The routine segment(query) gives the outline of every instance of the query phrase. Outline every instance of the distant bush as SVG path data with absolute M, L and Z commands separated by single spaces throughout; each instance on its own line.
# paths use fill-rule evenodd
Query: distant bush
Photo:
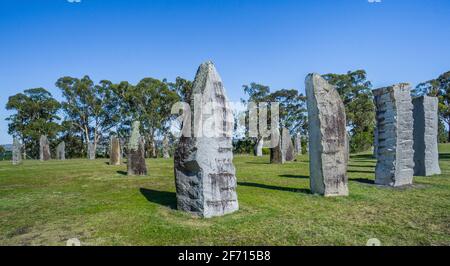
M 270 148 L 264 147 L 263 146 L 262 151 L 263 155 L 269 155 L 270 153 Z

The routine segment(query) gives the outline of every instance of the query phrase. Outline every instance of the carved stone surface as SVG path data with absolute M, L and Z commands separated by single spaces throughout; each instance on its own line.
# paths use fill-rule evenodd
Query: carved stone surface
M 17 165 L 21 163 L 22 161 L 22 146 L 18 139 L 14 138 L 13 142 L 12 153 L 12 163 L 13 165 Z
M 347 158 L 347 139 L 345 107 L 336 89 L 318 74 L 309 74 L 306 78 L 306 89 L 309 127 L 309 147 L 310 169 L 310 184 L 312 193 L 328 196 L 339 196 L 348 195 Z
M 282 134 L 282 150 L 284 154 L 286 162 L 287 161 L 294 161 L 295 159 L 295 149 L 292 140 L 291 136 L 288 129 L 284 128 L 283 127 Z
M 51 156 L 49 142 L 47 136 L 42 135 L 40 138 L 40 160 L 43 161 L 47 161 L 51 159 Z
M 280 133 L 278 128 L 274 128 L 271 132 L 271 138 L 270 159 L 270 163 L 273 164 L 284 164 L 286 160 L 285 156 L 285 152 L 283 151 L 282 142 L 282 137 Z
M 88 159 L 91 160 L 95 160 L 96 158 L 96 150 L 94 144 L 91 142 L 89 142 L 88 145 Z
M 262 138 L 258 138 L 255 146 L 255 155 L 259 157 L 263 156 L 263 152 L 262 151 L 264 144 L 264 139 Z
M 122 153 L 120 141 L 120 139 L 115 136 L 112 136 L 110 140 L 110 160 L 109 164 L 111 165 L 115 165 L 116 166 L 121 165 Z
M 414 98 L 413 101 L 414 111 L 413 109 L 414 125 L 413 133 L 414 137 L 414 142 L 413 146 L 414 150 L 414 175 L 419 176 L 427 176 L 441 174 L 439 163 L 438 142 L 438 126 L 439 122 L 438 111 L 438 98 L 434 97 L 422 96 L 423 97 Z
M 378 131 L 377 158 L 377 163 L 375 173 L 375 184 L 391 186 L 399 186 L 412 184 L 413 180 L 414 157 L 413 144 L 413 106 L 411 101 L 410 88 L 409 84 L 402 83 L 388 87 L 377 89 L 373 91 L 375 97 L 374 99 L 376 107 L 376 118 Z
M 297 133 L 296 137 L 295 135 L 294 144 L 295 152 L 297 155 L 301 155 L 302 153 L 301 138 L 301 134 L 299 133 Z
M 170 151 L 169 153 L 170 148 L 169 144 L 169 140 L 167 136 L 165 136 L 162 143 L 163 158 L 167 159 L 170 158 Z
M 128 150 L 128 154 L 127 169 L 128 175 L 134 175 L 143 176 L 147 175 L 147 168 L 145 158 L 145 143 L 144 139 L 140 134 L 140 122 L 138 121 L 133 122 L 131 134 L 129 142 Z
M 64 160 L 66 159 L 65 154 L 65 142 L 63 141 L 59 143 L 56 149 L 56 159 L 59 160 Z
M 373 153 L 373 157 L 376 158 L 378 150 L 378 131 L 377 127 L 375 127 L 374 132 L 374 142 Z
M 239 209 L 236 188 L 237 184 L 233 162 L 233 149 L 232 142 L 233 120 L 232 111 L 226 96 L 221 79 L 212 62 L 202 63 L 198 70 L 193 85 L 192 96 L 189 103 L 194 117 L 193 126 L 191 130 L 192 136 L 182 136 L 177 146 L 174 157 L 177 198 L 178 209 L 184 211 L 207 218 L 231 213 Z M 212 121 L 215 126 L 205 128 L 198 125 L 205 125 Z M 211 110 L 203 108 L 211 105 L 215 107 Z

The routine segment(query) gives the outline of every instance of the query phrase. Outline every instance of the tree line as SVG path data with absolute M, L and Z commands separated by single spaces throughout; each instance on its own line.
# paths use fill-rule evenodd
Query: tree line
M 89 143 L 97 150 L 99 146 L 107 147 L 110 136 L 115 135 L 124 141 L 128 138 L 132 121 L 141 121 L 141 134 L 146 138 L 146 157 L 157 157 L 160 153 L 159 140 L 167 136 L 173 144 L 175 138 L 171 132 L 171 122 L 176 118 L 171 112 L 172 105 L 179 101 L 189 102 L 192 88 L 192 81 L 179 77 L 173 82 L 151 78 L 144 78 L 134 85 L 126 81 L 116 83 L 106 80 L 102 80 L 96 84 L 89 76 L 78 78 L 66 76 L 57 80 L 55 85 L 62 93 L 62 102 L 57 101 L 48 90 L 41 88 L 28 89 L 10 97 L 5 108 L 15 112 L 7 119 L 9 134 L 22 141 L 24 158 L 38 158 L 40 135 L 47 135 L 53 147 L 65 140 L 67 156 L 72 158 L 86 157 Z M 375 107 L 373 102 L 372 85 L 367 79 L 366 70 L 357 70 L 341 74 L 326 74 L 322 76 L 330 83 L 335 85 L 345 105 L 347 118 L 347 126 L 350 137 L 350 148 L 352 152 L 360 152 L 368 150 L 373 144 L 373 135 L 375 124 Z M 292 135 L 300 134 L 306 139 L 308 126 L 306 104 L 306 97 L 295 89 L 282 89 L 273 91 L 267 86 L 256 83 L 241 86 L 245 96 L 241 101 L 245 106 L 249 103 L 278 102 L 280 109 L 279 127 L 287 128 Z M 450 70 L 437 78 L 419 84 L 412 92 L 414 96 L 426 95 L 439 97 L 439 113 L 440 117 L 439 140 L 443 142 L 450 141 L 450 134 L 444 125 L 450 126 Z M 235 151 L 241 153 L 252 153 L 259 137 L 248 137 L 248 119 L 244 136 L 233 142 Z

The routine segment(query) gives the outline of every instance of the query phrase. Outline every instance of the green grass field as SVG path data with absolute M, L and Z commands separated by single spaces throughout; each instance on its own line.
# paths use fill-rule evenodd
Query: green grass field
M 126 165 L 116 167 L 108 165 L 106 160 L 89 161 L 85 160 L 52 161 L 43 163 L 36 161 L 26 161 L 22 166 L 12 166 L 10 162 L 0 162 L 0 245 L 65 245 L 68 238 L 79 238 L 83 245 L 365 245 L 368 238 L 377 238 L 385 245 L 450 245 L 450 146 L 441 146 L 441 167 L 444 175 L 431 177 L 416 177 L 414 187 L 398 189 L 380 187 L 373 184 L 375 160 L 364 154 L 352 156 L 349 169 L 350 197 L 326 198 L 310 194 L 308 156 L 299 156 L 298 161 L 281 165 L 269 165 L 268 157 L 236 156 L 234 161 L 237 170 L 240 211 L 227 216 L 210 219 L 196 218 L 176 210 L 176 201 L 172 160 L 148 159 L 149 177 L 126 177 Z

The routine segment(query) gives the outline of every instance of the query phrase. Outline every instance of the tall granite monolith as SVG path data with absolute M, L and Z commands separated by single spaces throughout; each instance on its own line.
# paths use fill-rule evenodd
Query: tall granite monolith
M 167 136 L 166 136 L 163 138 L 162 145 L 163 158 L 167 159 L 170 158 L 170 149 L 169 140 Z
M 378 129 L 376 126 L 374 129 L 374 136 L 373 153 L 373 157 L 376 158 L 378 151 Z
M 233 149 L 232 142 L 233 120 L 232 110 L 230 106 L 220 77 L 215 68 L 214 63 L 206 62 L 199 66 L 193 85 L 192 95 L 189 102 L 193 116 L 192 126 L 190 130 L 191 136 L 183 135 L 179 141 L 174 156 L 174 162 L 178 210 L 184 211 L 207 218 L 215 216 L 220 216 L 237 211 L 239 207 L 236 189 L 237 184 L 233 162 Z
M 309 130 L 309 148 L 310 170 L 310 185 L 312 193 L 327 196 L 344 196 L 348 195 L 347 158 L 347 146 L 346 117 L 344 105 L 336 89 L 318 74 L 309 74 L 306 78 L 306 88 Z
M 259 157 L 263 156 L 263 152 L 264 140 L 262 137 L 259 137 L 256 141 L 255 150 L 254 152 L 257 157 Z
M 51 155 L 49 142 L 47 136 L 42 135 L 40 138 L 40 160 L 43 161 L 47 161 L 51 159 Z
M 291 136 L 288 129 L 284 128 L 282 130 L 282 149 L 285 156 L 285 160 L 288 161 L 294 161 L 295 159 L 295 151 L 294 144 L 293 144 Z
M 413 108 L 414 125 L 413 130 L 414 142 L 413 146 L 414 150 L 414 175 L 419 176 L 428 176 L 441 174 L 439 163 L 438 142 L 438 127 L 439 123 L 438 110 L 438 97 L 421 96 L 413 99 Z
M 116 166 L 121 165 L 122 153 L 120 141 L 119 137 L 113 136 L 110 138 L 110 160 L 109 164 L 112 165 Z
M 376 110 L 377 136 L 378 136 L 377 147 L 377 163 L 375 173 L 375 184 L 390 186 L 394 187 L 412 184 L 413 180 L 414 157 L 413 142 L 413 107 L 410 92 L 411 88 L 409 84 L 402 83 L 387 87 L 377 89 L 373 91 Z
M 285 153 L 283 149 L 282 140 L 282 134 L 280 134 L 279 128 L 275 128 L 271 130 L 270 161 L 271 164 L 284 164 L 286 161 Z
M 12 153 L 12 164 L 15 165 L 21 164 L 22 160 L 22 146 L 18 139 L 14 138 L 13 140 Z
M 96 150 L 95 146 L 93 142 L 89 142 L 88 145 L 88 159 L 91 160 L 95 160 L 96 158 Z
M 297 133 L 294 140 L 295 153 L 298 155 L 301 155 L 302 153 L 301 138 L 301 134 L 299 133 Z
M 65 154 L 65 142 L 63 141 L 59 143 L 56 149 L 56 159 L 59 160 L 64 160 L 66 159 Z
M 128 175 L 135 176 L 133 175 L 139 176 L 143 176 L 147 175 L 147 168 L 145 160 L 145 143 L 144 139 L 140 134 L 140 121 L 134 121 L 132 127 L 131 136 L 128 145 L 128 154 L 127 169 Z

